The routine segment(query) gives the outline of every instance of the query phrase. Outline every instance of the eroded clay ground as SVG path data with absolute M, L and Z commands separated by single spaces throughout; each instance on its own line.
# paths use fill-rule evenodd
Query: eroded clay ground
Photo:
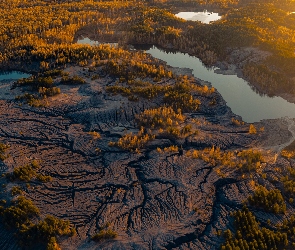
M 53 180 L 47 183 L 32 182 L 28 188 L 23 184 L 25 196 L 31 199 L 41 211 L 41 215 L 51 214 L 61 218 L 70 220 L 76 227 L 77 235 L 72 238 L 59 239 L 61 249 L 218 249 L 223 239 L 217 235 L 217 231 L 228 229 L 231 219 L 230 212 L 242 207 L 244 202 L 253 191 L 253 180 L 259 183 L 263 182 L 270 188 L 274 187 L 272 183 L 260 177 L 258 173 L 243 178 L 232 169 L 225 169 L 223 178 L 217 174 L 216 170 L 202 161 L 184 155 L 187 150 L 216 146 L 224 150 L 239 150 L 253 147 L 264 151 L 267 161 L 259 172 L 267 172 L 271 178 L 280 178 L 281 173 L 274 168 L 284 169 L 290 164 L 287 160 L 277 157 L 282 147 L 293 140 L 293 120 L 288 119 L 264 121 L 254 125 L 258 128 L 264 127 L 264 131 L 254 135 L 248 134 L 249 124 L 238 127 L 232 125 L 230 119 L 234 116 L 224 102 L 219 94 L 215 92 L 216 106 L 208 108 L 203 97 L 204 106 L 197 112 L 187 115 L 199 121 L 199 135 L 177 140 L 159 138 L 149 143 L 145 150 L 140 153 L 132 153 L 108 146 L 109 141 L 115 141 L 127 131 L 138 131 L 133 118 L 145 109 L 159 105 L 156 101 L 128 102 L 127 98 L 119 96 L 111 96 L 105 93 L 104 87 L 112 82 L 113 78 L 108 77 L 92 81 L 87 77 L 87 85 L 71 87 L 61 86 L 62 94 L 49 100 L 50 104 L 47 108 L 35 108 L 17 103 L 13 97 L 22 90 L 10 90 L 10 81 L 1 83 L 0 118 L 0 141 L 10 145 L 7 152 L 10 156 L 1 165 L 1 173 L 11 172 L 14 167 L 23 165 L 37 158 L 41 166 L 40 173 L 51 176 Z M 119 235 L 116 239 L 97 243 L 90 240 L 91 236 L 98 232 L 99 228 L 106 224 Z M 12 231 L 7 231 L 2 224 L 0 230 L 0 249 L 19 249 Z M 155 148 L 181 144 L 185 152 L 158 153 Z M 269 218 L 274 222 L 282 220 L 283 216 L 254 211 L 255 215 L 264 222 Z M 7 197 L 12 186 L 18 183 L 9 183 L 1 193 L 1 197 Z M 88 76 L 81 68 L 71 68 L 66 70 Z M 102 135 L 98 140 L 87 132 L 96 131 Z M 286 217 L 293 212 L 293 208 L 288 205 Z

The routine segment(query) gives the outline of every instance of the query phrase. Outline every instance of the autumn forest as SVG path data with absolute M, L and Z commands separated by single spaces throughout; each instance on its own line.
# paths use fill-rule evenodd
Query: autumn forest
M 155 0 L 151 1 L 119 0 L 8 0 L 0 2 L 0 226 L 0 249 L 9 250 L 30 249 L 34 250 L 115 249 L 188 249 L 255 250 L 295 249 L 295 215 L 295 117 L 285 117 L 247 122 L 239 114 L 235 114 L 217 88 L 190 69 L 172 66 L 146 52 L 151 47 L 167 54 L 181 53 L 198 59 L 206 70 L 239 77 L 260 97 L 278 98 L 295 104 L 295 0 Z M 210 13 L 219 13 L 219 19 L 208 23 L 176 17 L 181 12 Z M 96 44 L 78 42 L 86 38 Z M 14 74 L 27 74 L 27 77 L 14 77 Z

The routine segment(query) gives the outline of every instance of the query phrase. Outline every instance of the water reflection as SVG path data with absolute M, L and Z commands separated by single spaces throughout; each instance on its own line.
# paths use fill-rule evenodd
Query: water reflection
M 107 44 L 113 47 L 118 47 L 118 43 L 110 43 L 100 42 L 93 40 L 92 40 L 87 37 L 82 37 L 77 40 L 77 44 L 85 44 L 94 45 Z
M 175 15 L 178 17 L 187 20 L 196 21 L 200 21 L 203 23 L 209 24 L 210 22 L 218 20 L 222 17 L 217 13 L 211 12 L 207 12 L 206 10 L 202 12 L 180 12 L 177 14 Z
M 167 53 L 155 47 L 145 51 L 155 57 L 167 62 L 168 65 L 175 67 L 180 67 L 192 69 L 195 77 L 211 83 L 213 87 L 215 87 L 222 96 L 234 113 L 241 116 L 245 122 L 256 122 L 265 119 L 273 119 L 288 116 L 294 118 L 295 116 L 295 104 L 287 102 L 287 101 L 280 97 L 270 97 L 256 93 L 247 83 L 246 81 L 234 75 L 226 75 L 220 74 L 219 68 L 207 69 L 197 57 L 190 56 L 179 52 L 173 53 Z

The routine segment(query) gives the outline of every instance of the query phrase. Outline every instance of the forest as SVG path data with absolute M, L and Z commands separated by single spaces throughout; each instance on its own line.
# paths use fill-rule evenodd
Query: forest
M 130 45 L 156 45 L 166 50 L 184 52 L 198 57 L 206 67 L 212 68 L 220 61 L 229 62 L 231 51 L 252 47 L 268 53 L 266 58 L 251 63 L 238 58 L 232 63 L 240 64 L 242 75 L 258 92 L 272 96 L 286 93 L 295 95 L 295 13 L 295 2 L 291 0 L 229 0 L 188 0 L 138 1 L 132 0 L 112 1 L 84 0 L 54 1 L 38 0 L 30 1 L 8 0 L 0 2 L 0 72 L 21 71 L 32 76 L 13 81 L 11 89 L 20 93 L 7 103 L 17 110 L 33 112 L 35 118 L 25 122 L 36 122 L 43 113 L 54 119 L 66 119 L 56 126 L 54 132 L 39 134 L 49 140 L 45 144 L 49 147 L 64 147 L 67 153 L 60 153 L 56 158 L 71 153 L 70 159 L 85 157 L 83 164 L 95 165 L 94 170 L 82 170 L 83 174 L 108 181 L 102 185 L 83 180 L 78 174 L 80 169 L 67 176 L 69 169 L 64 172 L 44 170 L 46 165 L 56 166 L 58 162 L 45 162 L 56 154 L 49 154 L 41 160 L 35 160 L 35 155 L 28 157 L 23 154 L 25 146 L 38 148 L 42 142 L 23 142 L 15 146 L 17 140 L 32 140 L 32 136 L 20 131 L 11 133 L 3 132 L 0 138 L 0 164 L 14 164 L 8 172 L 2 170 L 1 185 L 0 216 L 1 225 L 17 234 L 18 246 L 24 249 L 37 249 L 58 250 L 60 242 L 83 239 L 96 247 L 121 240 L 127 235 L 131 238 L 138 232 L 142 232 L 148 220 L 153 224 L 170 217 L 183 220 L 185 212 L 191 223 L 176 237 L 169 233 L 151 243 L 170 249 L 205 236 L 197 233 L 202 223 L 204 232 L 209 231 L 207 225 L 216 218 L 216 211 L 222 211 L 222 199 L 227 200 L 221 194 L 231 184 L 250 183 L 241 201 L 231 204 L 230 214 L 224 217 L 225 225 L 222 230 L 217 230 L 218 226 L 214 225 L 215 249 L 229 250 L 238 249 L 292 249 L 295 244 L 295 218 L 292 214 L 295 194 L 294 143 L 286 146 L 275 157 L 274 164 L 269 159 L 269 153 L 254 148 L 253 143 L 266 138 L 264 127 L 260 124 L 247 124 L 228 110 L 215 88 L 202 84 L 193 77 L 175 73 L 171 67 L 140 50 L 132 51 Z M 68 218 L 66 212 L 59 218 L 49 213 L 43 215 L 44 201 L 35 198 L 48 188 L 49 193 L 57 187 L 62 189 L 58 194 L 66 194 L 66 199 L 74 199 L 78 192 L 88 190 L 87 182 L 94 185 L 89 189 L 97 194 L 89 200 L 97 202 L 99 209 L 80 220 L 79 215 Z M 218 9 L 225 13 L 220 20 L 209 24 L 184 20 L 174 15 L 179 9 L 192 7 Z M 203 201 L 210 198 L 214 189 L 216 197 L 208 203 L 212 208 L 212 219 L 202 222 L 205 208 L 195 202 L 200 194 L 195 189 L 199 176 L 206 176 L 199 184 L 200 190 L 205 190 L 208 176 L 213 173 L 212 186 Z M 81 34 L 93 37 L 102 44 L 93 46 L 76 43 Z M 151 166 L 154 159 L 161 159 L 159 169 L 153 169 L 146 177 L 143 171 Z M 172 208 L 167 214 L 161 213 L 157 222 L 151 221 L 159 206 L 160 212 Z M 17 166 L 11 159 L 14 153 L 26 160 Z M 60 138 L 56 139 L 57 130 L 65 124 L 70 124 Z M 128 184 L 122 182 L 110 183 L 125 175 L 131 179 Z M 91 225 L 80 234 L 79 228 L 86 220 Z M 190 204 L 175 216 L 178 206 L 185 202 Z M 177 170 L 178 160 L 183 162 L 185 170 Z M 156 195 L 151 187 L 155 181 L 159 183 Z M 109 203 L 116 207 L 121 202 L 124 206 L 105 210 Z M 174 175 L 172 180 L 162 176 L 164 172 Z M 136 195 L 144 200 L 141 204 L 135 204 Z M 112 169 L 117 163 L 121 172 L 115 173 Z M 127 192 L 132 192 L 132 201 L 127 201 Z M 176 193 L 180 198 L 173 205 L 173 197 Z M 110 46 L 107 42 L 116 42 L 118 46 Z M 194 178 L 184 185 L 179 182 Z M 138 229 L 133 225 L 142 220 Z M 187 228 L 193 228 L 193 233 L 188 233 Z M 42 129 L 48 129 L 49 125 L 42 125 Z M 168 199 L 161 197 L 166 191 Z M 280 166 L 275 165 L 278 156 Z M 75 191 L 75 185 L 79 185 L 79 191 Z M 111 214 L 109 221 L 103 218 Z M 112 112 L 104 114 L 109 107 Z M 60 185 L 58 177 L 65 182 Z M 72 165 L 81 165 L 78 160 Z M 83 117 L 90 110 L 91 115 Z M 78 92 L 77 98 L 71 94 Z M 150 203 L 154 199 L 157 205 Z M 127 223 L 123 228 L 120 223 Z M 132 207 L 128 213 L 127 206 Z
M 265 92 L 271 96 L 275 93 L 294 91 L 293 70 L 295 61 L 293 52 L 294 42 L 295 17 L 285 9 L 291 9 L 294 5 L 293 1 L 280 2 L 276 1 L 232 1 L 209 1 L 207 4 L 236 6 L 229 9 L 221 20 L 210 25 L 205 25 L 199 22 L 187 22 L 174 16 L 170 1 L 163 3 L 148 3 L 132 1 L 113 2 L 109 1 L 62 1 L 49 4 L 45 1 L 30 1 L 22 2 L 10 0 L 0 4 L 1 9 L 0 38 L 0 62 L 2 70 L 20 66 L 22 61 L 30 62 L 36 71 L 35 63 L 38 62 L 40 70 L 50 69 L 73 62 L 78 62 L 82 65 L 93 56 L 93 52 L 88 55 L 87 49 L 74 43 L 76 33 L 85 29 L 101 41 L 116 41 L 122 44 L 142 43 L 155 44 L 188 53 L 199 57 L 208 66 L 213 65 L 218 60 L 225 59 L 229 49 L 238 47 L 257 46 L 261 49 L 271 52 L 271 56 L 263 61 L 242 66 L 244 77 L 250 81 L 259 91 Z M 202 2 L 197 2 L 198 6 L 202 6 Z

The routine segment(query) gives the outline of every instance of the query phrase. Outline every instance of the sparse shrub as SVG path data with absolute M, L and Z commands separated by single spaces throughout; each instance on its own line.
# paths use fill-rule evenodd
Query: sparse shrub
M 254 125 L 252 124 L 250 124 L 249 129 L 249 134 L 256 134 L 257 132 L 257 131 Z
M 92 236 L 91 239 L 98 242 L 103 240 L 112 239 L 116 238 L 117 237 L 117 233 L 114 231 L 110 229 L 105 229 L 107 230 L 102 230 L 98 233 Z
M 52 77 L 63 76 L 67 76 L 70 74 L 67 72 L 62 71 L 64 70 L 56 69 L 52 69 L 54 70 L 49 70 L 42 73 L 42 76 L 45 77 L 50 77 L 48 76 Z
M 115 95 L 117 94 L 121 94 L 123 96 L 127 96 L 127 97 L 132 95 L 131 90 L 129 88 L 121 86 L 116 85 L 114 86 L 107 86 L 106 88 L 106 92 L 109 92 Z
M 41 182 L 48 182 L 52 181 L 52 177 L 50 176 L 38 174 L 36 177 L 37 180 Z
M 223 151 L 219 148 L 214 146 L 211 148 L 207 148 L 203 150 L 190 150 L 186 152 L 186 156 L 191 157 L 196 159 L 200 159 L 204 161 L 212 166 L 218 166 L 221 168 L 228 166 L 229 167 L 234 167 L 238 169 L 242 172 L 249 172 L 258 168 L 263 160 L 262 154 L 258 151 L 254 150 L 244 150 L 236 153 L 232 151 Z M 217 170 L 220 172 L 220 169 Z
M 46 101 L 45 103 L 42 99 L 41 101 L 40 98 L 38 95 L 26 93 L 25 94 L 18 96 L 17 96 L 14 98 L 18 101 L 24 101 L 29 105 L 33 107 L 42 107 L 46 106 Z
M 180 128 L 174 127 L 168 126 L 170 127 L 166 128 L 166 130 L 164 130 L 163 134 L 167 135 L 165 136 L 169 136 L 176 137 L 174 138 L 180 137 L 181 133 L 179 129 Z
M 165 103 L 172 106 L 174 110 L 178 110 L 179 109 L 183 111 L 184 112 L 191 112 L 196 111 L 201 103 L 198 99 L 194 99 L 192 95 L 189 93 L 183 93 L 171 90 L 166 93 L 165 92 L 164 101 Z
M 184 77 L 174 85 L 168 90 L 165 92 L 164 99 L 163 99 L 165 103 L 173 107 L 174 111 L 179 109 L 183 112 L 191 112 L 196 111 L 201 103 L 199 100 L 194 98 L 192 94 L 194 92 L 200 93 L 203 94 L 208 94 L 208 90 L 209 91 L 207 86 L 199 86 L 195 84 L 189 82 L 186 77 Z M 211 90 L 214 92 L 214 89 Z
M 45 87 L 40 87 L 38 91 L 39 93 L 42 97 L 49 96 L 53 96 L 57 95 L 61 93 L 60 88 L 56 87 L 47 88 Z
M 140 101 L 139 100 L 139 98 L 138 97 L 134 95 L 130 95 L 129 97 L 128 95 L 128 100 L 134 102 Z
M 238 155 L 240 158 L 240 166 L 241 166 L 240 170 L 243 172 L 249 172 L 253 170 L 255 170 L 260 166 L 262 161 L 264 161 L 262 154 L 259 151 L 255 150 L 244 150 L 240 152 L 239 151 Z
M 40 167 L 37 162 L 33 161 L 32 163 L 24 165 L 25 166 L 16 167 L 13 171 L 13 173 L 11 177 L 12 180 L 16 179 L 18 180 L 25 181 L 29 181 L 33 178 L 35 178 L 37 174 L 36 175 L 36 170 Z
M 16 81 L 18 82 L 14 83 L 14 86 L 30 86 L 33 90 L 37 90 L 41 87 L 49 88 L 52 87 L 53 83 L 53 80 L 51 76 L 44 77 L 40 76 L 32 76 L 28 78 L 23 78 Z
M 67 76 L 63 76 L 60 82 L 60 84 L 68 85 L 72 85 L 85 84 L 86 82 L 82 77 L 76 76 L 71 77 Z
M 11 193 L 13 196 L 21 194 L 19 195 L 21 195 L 23 191 L 22 190 L 19 186 L 13 186 L 11 190 Z
M 94 74 L 91 78 L 91 80 L 96 80 L 100 78 L 101 77 L 97 74 Z
M 6 159 L 5 152 L 9 147 L 10 146 L 2 143 L 0 143 L 0 161 L 2 161 Z
M 156 128 L 166 128 L 172 126 L 178 126 L 179 124 L 180 123 L 184 121 L 185 117 L 185 116 L 182 115 L 180 110 L 177 111 L 179 112 L 175 112 L 171 107 L 159 107 L 161 108 L 151 109 L 147 109 L 139 115 L 136 116 L 136 120 L 139 125 L 139 126 L 143 126 L 148 127 L 153 129 Z
M 244 122 L 234 118 L 232 118 L 231 121 L 233 125 L 238 126 L 244 125 Z
M 110 141 L 109 146 L 115 146 L 124 149 L 124 150 L 137 151 L 141 148 L 149 141 L 153 140 L 155 137 L 155 135 L 149 134 L 145 134 L 144 132 L 144 128 L 142 127 L 140 131 L 139 131 L 137 135 L 134 135 L 131 133 L 125 135 L 116 142 L 111 142 Z
M 41 221 L 36 225 L 39 237 L 39 238 L 48 240 L 52 237 L 58 235 L 66 235 L 71 236 L 75 234 L 75 229 L 71 226 L 69 221 L 67 220 L 63 220 L 50 215 L 47 215 L 43 221 Z
M 189 125 L 185 125 L 180 131 L 181 136 L 182 135 L 186 135 L 191 133 L 192 131 L 192 125 L 191 124 L 187 124 Z
M 61 250 L 61 249 L 58 245 L 56 239 L 56 237 L 51 237 L 47 245 L 47 246 L 46 250 Z
M 163 153 L 162 149 L 160 147 L 156 147 L 158 148 L 156 149 L 158 153 Z
M 176 138 L 186 136 L 193 133 L 193 129 L 191 124 L 188 124 L 182 127 L 182 123 L 185 121 L 186 117 L 181 114 L 181 110 L 179 108 L 176 112 L 172 107 L 160 107 L 155 109 L 148 109 L 136 116 L 136 122 L 141 126 L 147 127 L 153 129 L 158 129 L 158 133 L 164 136 Z
M 213 147 L 211 148 L 207 148 L 203 150 L 191 150 L 186 153 L 187 156 L 190 157 L 197 159 L 201 159 L 207 163 L 208 163 L 213 166 L 236 166 L 236 161 L 235 161 L 233 152 L 230 151 L 224 152 L 218 147 Z
M 174 145 L 172 145 L 168 147 L 164 147 L 163 150 L 161 148 L 157 147 L 157 152 L 159 153 L 163 153 L 163 152 L 167 153 L 172 152 L 179 152 L 179 150 L 178 146 Z
M 8 202 L 4 199 L 2 199 L 1 201 L 0 199 L 0 204 L 4 205 Z
M 101 136 L 98 132 L 94 131 L 92 131 L 88 132 L 88 133 L 93 136 L 94 139 L 100 139 L 101 137 Z
M 290 145 L 286 146 L 281 152 L 281 155 L 286 158 L 291 159 L 289 158 L 294 158 L 295 156 L 295 141 L 293 141 Z
M 174 145 L 173 145 L 169 147 L 165 147 L 164 149 L 164 153 L 165 151 L 166 153 L 169 152 L 179 152 L 179 150 L 178 146 Z

